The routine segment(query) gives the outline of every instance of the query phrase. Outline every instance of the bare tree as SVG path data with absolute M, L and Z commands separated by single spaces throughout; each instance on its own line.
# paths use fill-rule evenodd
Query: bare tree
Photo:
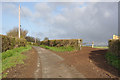
M 7 33 L 8 36 L 14 37 L 18 37 L 18 28 L 16 27 L 14 28 L 8 32 Z M 21 38 L 25 38 L 28 32 L 29 31 L 25 30 L 21 29 L 21 35 L 20 33 L 21 37 Z
M 49 38 L 47 37 L 45 37 L 44 40 L 49 40 Z

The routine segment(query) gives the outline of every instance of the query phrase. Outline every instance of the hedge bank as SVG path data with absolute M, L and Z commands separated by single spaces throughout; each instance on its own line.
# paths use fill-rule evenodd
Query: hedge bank
M 4 35 L 0 35 L 0 40 L 2 40 L 2 47 L 1 45 L 2 49 L 2 52 L 12 49 L 17 47 L 26 46 L 26 40 L 21 38 L 22 39 L 11 37 L 9 37 Z
M 49 40 L 41 41 L 40 45 L 41 43 L 41 45 L 45 45 L 53 47 L 63 47 L 61 46 L 66 47 L 70 46 L 75 48 L 77 48 L 75 49 L 79 48 L 80 44 L 83 45 L 82 44 L 82 39 L 79 39 L 80 40 L 78 41 L 78 39 L 62 39 L 60 40 Z M 79 41 L 81 42 L 79 44 Z
M 109 44 L 108 48 L 109 47 L 107 54 L 106 52 L 106 58 L 109 64 L 116 68 L 120 71 L 120 39 L 115 39 L 117 40 L 114 39 L 110 39 L 112 40 L 109 40 L 108 44 Z
M 114 53 L 112 54 L 116 54 L 115 55 L 120 57 L 120 39 L 114 40 L 115 39 L 110 39 L 112 40 L 109 40 L 108 44 L 109 42 L 109 52 Z

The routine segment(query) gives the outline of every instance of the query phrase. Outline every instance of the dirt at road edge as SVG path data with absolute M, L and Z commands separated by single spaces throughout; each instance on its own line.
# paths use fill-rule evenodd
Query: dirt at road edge
M 62 61 L 70 66 L 73 66 L 80 72 L 88 78 L 118 78 L 118 73 L 117 69 L 114 68 L 108 64 L 105 58 L 105 54 L 107 50 L 103 49 L 92 48 L 88 47 L 82 47 L 84 48 L 80 51 L 63 52 L 53 52 L 56 54 L 64 58 L 64 61 Z
M 24 64 L 17 64 L 16 67 L 13 67 L 5 71 L 8 73 L 7 78 L 35 78 L 34 73 L 37 68 L 37 64 L 38 56 L 37 52 L 33 47 L 32 49 L 26 52 L 21 53 L 27 56 L 27 59 L 24 60 Z M 40 75 L 41 77 L 41 74 Z

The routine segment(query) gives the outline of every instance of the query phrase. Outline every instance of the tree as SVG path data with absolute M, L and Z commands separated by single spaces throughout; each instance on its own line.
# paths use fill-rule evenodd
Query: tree
M 35 42 L 35 38 L 30 36 L 26 36 L 25 39 L 29 42 Z
M 48 36 L 47 38 L 46 36 L 44 39 L 45 42 L 45 40 L 49 40 Z
M 8 32 L 7 33 L 8 36 L 14 37 L 18 37 L 18 28 L 16 27 L 14 28 Z M 21 29 L 21 35 L 20 33 L 21 37 L 21 38 L 25 38 L 28 32 L 29 31 L 25 30 Z
M 30 36 L 26 36 L 25 38 L 28 42 L 32 42 L 35 43 L 35 38 Z M 40 39 L 38 38 L 36 38 L 36 42 L 39 46 L 40 44 Z

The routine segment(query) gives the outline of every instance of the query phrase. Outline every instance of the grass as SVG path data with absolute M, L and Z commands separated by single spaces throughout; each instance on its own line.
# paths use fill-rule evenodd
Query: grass
M 97 48 L 104 49 L 108 49 L 108 47 L 106 46 L 95 46 L 92 48 Z M 91 46 L 82 46 L 85 47 L 93 47 Z
M 110 64 L 119 70 L 120 70 L 120 63 L 119 65 L 120 61 L 120 58 L 112 53 L 111 52 L 107 52 L 106 54 L 106 58 L 109 64 Z
M 106 46 L 94 46 L 94 48 L 99 48 L 104 49 L 108 49 L 108 47 Z
M 31 46 L 25 46 L 27 47 L 23 47 L 15 48 L 11 50 L 7 50 L 7 51 L 2 53 L 2 55 L 0 55 L 1 58 L 2 56 L 2 63 L 0 65 L 2 65 L 2 72 L 0 69 L 0 73 L 1 73 L 8 69 L 9 68 L 16 66 L 16 64 L 24 64 L 23 60 L 26 59 L 26 56 L 22 54 L 21 53 L 31 49 Z M 8 74 L 6 72 L 3 76 L 4 78 L 4 75 Z
M 59 52 L 72 51 L 76 49 L 70 46 L 66 47 L 51 47 L 43 45 L 40 45 L 40 47 L 41 47 L 52 50 L 53 51 Z

